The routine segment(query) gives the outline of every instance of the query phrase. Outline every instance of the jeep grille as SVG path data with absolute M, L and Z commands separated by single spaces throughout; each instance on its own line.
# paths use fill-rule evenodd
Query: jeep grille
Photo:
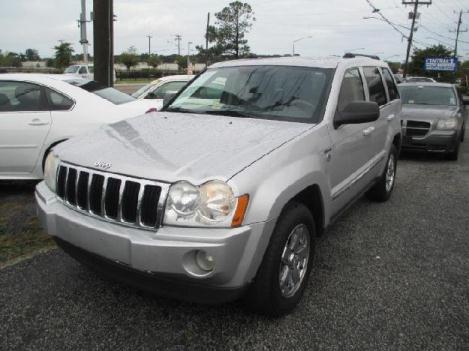
M 164 183 L 124 176 L 61 163 L 57 176 L 57 196 L 68 206 L 78 211 L 107 221 L 129 226 L 147 229 L 156 229 L 161 225 L 164 208 L 164 203 L 169 185 Z

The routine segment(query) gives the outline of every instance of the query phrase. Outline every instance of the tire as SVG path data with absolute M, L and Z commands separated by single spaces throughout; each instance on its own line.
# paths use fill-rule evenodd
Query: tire
M 458 141 L 455 147 L 454 151 L 447 153 L 446 156 L 447 159 L 452 161 L 456 161 L 458 160 L 460 144 L 460 141 Z
M 463 126 L 461 133 L 461 137 L 460 141 L 463 142 L 464 142 L 465 136 L 465 126 Z
M 397 155 L 398 155 L 396 147 L 392 145 L 386 164 L 386 166 L 379 180 L 366 194 L 369 199 L 373 201 L 381 202 L 385 202 L 390 198 L 395 185 L 396 174 L 397 166 Z
M 307 207 L 300 203 L 290 202 L 283 211 L 277 223 L 257 275 L 246 296 L 246 301 L 249 308 L 258 313 L 273 317 L 280 317 L 292 311 L 299 302 L 307 285 L 309 275 L 313 264 L 314 250 L 314 243 L 316 235 L 314 219 L 312 214 Z M 293 245 L 296 234 L 298 246 L 294 246 L 299 250 L 304 246 L 302 253 L 296 257 L 293 251 L 288 251 L 286 244 Z M 297 284 L 288 285 L 286 281 L 291 281 L 286 277 L 298 277 Z M 298 267 L 303 268 L 298 275 L 291 273 L 300 271 Z M 310 241 L 302 243 L 299 237 Z M 283 279 L 279 276 L 282 271 Z M 297 269 L 290 269 L 296 265 Z M 282 255 L 286 260 L 282 260 Z M 281 284 L 282 279 L 285 283 Z

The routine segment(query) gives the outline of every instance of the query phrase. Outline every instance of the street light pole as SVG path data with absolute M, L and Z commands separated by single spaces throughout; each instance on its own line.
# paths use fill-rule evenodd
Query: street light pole
M 151 54 L 151 41 L 152 37 L 151 35 L 147 35 L 148 39 L 148 55 L 150 58 Z
M 313 37 L 311 36 L 308 36 L 304 37 L 297 39 L 292 42 L 292 55 L 295 56 L 295 45 L 296 43 L 305 39 L 310 39 Z
M 193 42 L 188 42 L 187 61 L 187 74 L 189 74 L 190 58 L 190 47 L 192 43 Z

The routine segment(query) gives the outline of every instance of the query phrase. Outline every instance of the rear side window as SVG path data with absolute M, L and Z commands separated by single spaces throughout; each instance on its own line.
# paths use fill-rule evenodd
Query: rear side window
M 383 68 L 382 70 L 384 78 L 386 82 L 389 94 L 390 101 L 392 101 L 396 99 L 399 99 L 399 95 L 398 90 L 395 84 L 393 77 L 390 72 L 388 68 Z
M 84 66 L 82 66 L 79 71 L 79 74 L 87 74 L 87 68 Z
M 57 92 L 50 89 L 46 88 L 46 94 L 49 104 L 49 110 L 69 110 L 74 104 L 73 100 L 72 100 L 65 96 Z
M 370 100 L 377 103 L 380 106 L 387 104 L 387 99 L 385 89 L 381 75 L 377 67 L 364 67 L 363 69 L 369 90 Z
M 354 101 L 365 101 L 365 93 L 361 76 L 358 68 L 354 68 L 346 71 L 342 84 L 339 97 L 338 107 L 338 111 L 343 111 L 348 104 Z
M 42 106 L 41 90 L 40 86 L 31 83 L 15 81 L 0 81 L 0 112 L 9 111 L 42 111 Z

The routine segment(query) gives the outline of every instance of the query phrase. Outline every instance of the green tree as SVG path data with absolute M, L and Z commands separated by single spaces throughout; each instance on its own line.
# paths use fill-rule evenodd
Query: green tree
M 234 56 L 236 58 L 248 54 L 250 50 L 247 39 L 245 37 L 251 28 L 255 20 L 254 13 L 251 6 L 247 3 L 243 3 L 239 1 L 234 1 L 220 11 L 215 14 L 217 20 L 214 27 L 209 28 L 208 35 L 209 41 L 216 43 L 212 50 L 214 54 L 218 54 L 230 56 Z
M 60 44 L 55 46 L 54 48 L 55 52 L 55 66 L 60 69 L 63 69 L 70 65 L 72 59 L 72 55 L 74 51 L 74 50 L 71 43 L 65 42 L 61 42 Z
M 450 72 L 445 72 L 425 71 L 425 59 L 428 57 L 449 57 L 453 56 L 453 52 L 441 44 L 423 49 L 415 49 L 412 56 L 412 60 L 409 66 L 409 75 L 420 76 L 427 76 L 431 77 L 436 78 L 443 81 L 450 81 L 454 78 L 454 73 Z
M 16 53 L 12 52 L 2 53 L 0 50 L 0 66 L 7 67 L 21 67 L 21 56 Z
M 146 60 L 146 61 L 151 67 L 155 69 L 161 62 L 161 59 L 155 54 L 151 54 Z
M 26 60 L 31 61 L 36 61 L 40 60 L 40 57 L 37 50 L 36 49 L 28 48 L 25 52 L 25 56 Z
M 122 53 L 119 57 L 119 62 L 125 65 L 128 71 L 130 71 L 131 67 L 136 66 L 138 63 L 138 57 L 136 48 L 132 45 L 128 50 Z

